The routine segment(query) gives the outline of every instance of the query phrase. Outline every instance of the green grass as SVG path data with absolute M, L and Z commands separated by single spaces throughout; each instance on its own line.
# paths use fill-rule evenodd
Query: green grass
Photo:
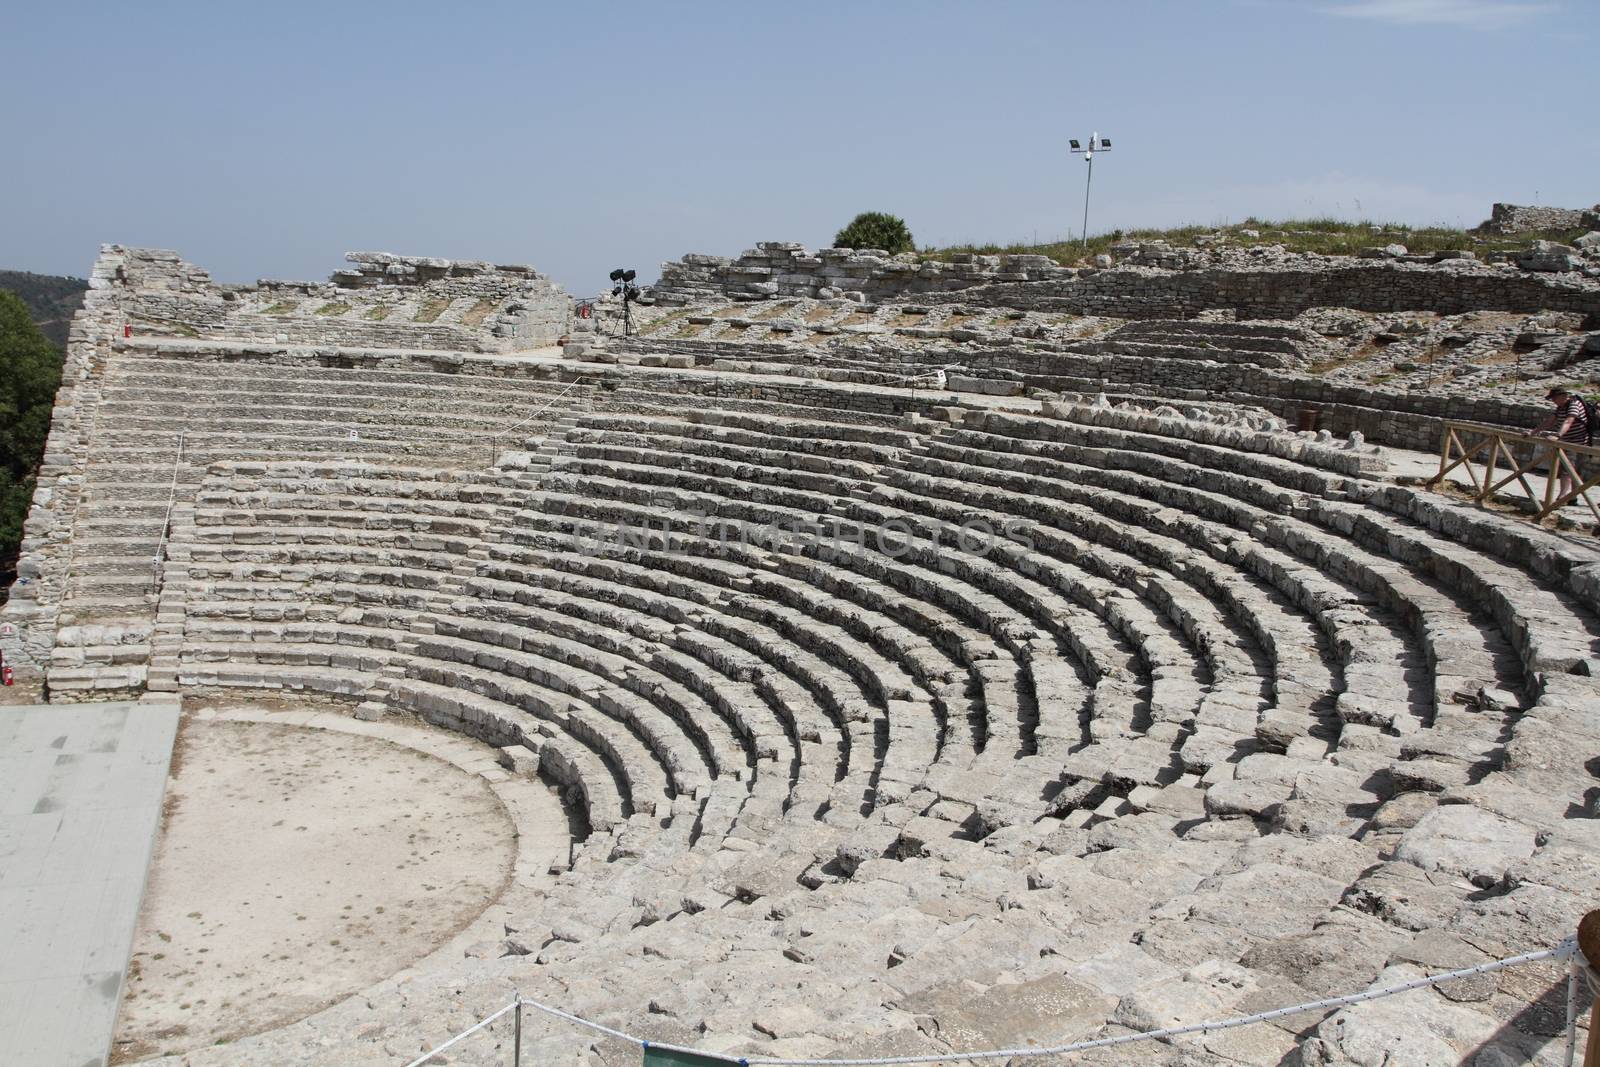
M 418 310 L 413 317 L 413 322 L 424 323 L 431 323 L 437 320 L 450 305 L 451 301 L 447 299 L 434 298 L 425 302 Z
M 1112 245 L 1128 241 L 1164 240 L 1180 249 L 1193 248 L 1196 236 L 1222 234 L 1232 248 L 1280 244 L 1292 251 L 1336 255 L 1353 255 L 1365 248 L 1397 243 L 1418 254 L 1461 249 L 1476 252 L 1481 259 L 1487 252 L 1520 250 L 1539 239 L 1570 243 L 1583 231 L 1544 231 L 1508 236 L 1494 235 L 1445 226 L 1413 226 L 1397 223 L 1379 223 L 1323 217 L 1266 221 L 1251 218 L 1225 226 L 1191 225 L 1162 229 L 1140 229 L 1091 235 L 1086 244 L 1070 238 L 1035 244 L 969 244 L 919 250 L 919 259 L 948 261 L 955 253 L 998 254 L 1040 254 L 1071 266 L 1108 251 Z M 1258 237 L 1243 237 L 1241 230 L 1257 230 Z
M 350 304 L 340 301 L 336 301 L 325 304 L 318 308 L 315 313 L 320 316 L 341 316 L 347 313 L 352 309 Z
M 294 311 L 299 305 L 299 301 L 280 300 L 264 310 L 263 314 L 272 315 L 286 315 Z
M 365 312 L 364 318 L 371 321 L 382 321 L 386 319 L 390 313 L 391 309 L 389 305 L 380 304 L 372 307 Z
M 687 316 L 700 310 L 692 307 L 687 307 L 672 311 L 655 319 L 639 328 L 639 335 L 661 336 L 672 326 L 683 323 Z M 696 327 L 694 332 L 698 333 L 700 328 Z
M 129 317 L 140 322 L 167 330 L 179 336 L 194 339 L 199 339 L 201 335 L 197 329 L 190 324 L 170 319 L 143 315 L 131 312 Z
M 481 297 L 461 317 L 462 324 L 471 327 L 479 326 L 495 308 L 499 306 L 499 300 L 492 297 Z

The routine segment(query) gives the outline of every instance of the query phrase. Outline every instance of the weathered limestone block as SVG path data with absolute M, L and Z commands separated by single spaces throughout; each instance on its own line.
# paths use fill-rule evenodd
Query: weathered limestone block
M 1548 241 L 1540 240 L 1532 243 L 1530 249 L 1517 260 L 1518 264 L 1523 270 L 1548 272 L 1561 272 L 1577 270 L 1582 266 L 1581 254 L 1577 248 Z
M 1465 877 L 1476 885 L 1487 887 L 1499 883 L 1513 864 L 1532 856 L 1535 846 L 1535 831 L 1530 827 L 1467 804 L 1451 804 L 1436 808 L 1405 833 L 1396 852 L 1396 858 L 1412 863 L 1425 871 L 1440 871 Z
M 995 985 L 987 989 L 974 989 L 971 982 L 959 981 L 939 986 L 898 1002 L 897 1007 L 929 1020 L 934 1034 L 954 1048 L 1016 1047 L 1023 1044 L 1066 1043 L 1090 1035 L 1101 1027 L 1113 1000 L 1092 987 L 1064 976 L 1051 976 L 1020 982 Z
M 1230 1008 L 1254 991 L 1257 981 L 1250 972 L 1232 963 L 1213 959 L 1186 970 L 1179 980 L 1148 985 L 1123 997 L 1117 1005 L 1112 1020 L 1133 1030 L 1152 1030 L 1217 1019 L 1227 1015 Z
M 1490 1015 L 1454 1004 L 1433 990 L 1420 990 L 1413 993 L 1366 1002 L 1342 1010 L 1317 1027 L 1316 1036 L 1301 1049 L 1304 1063 L 1317 1067 L 1350 1064 L 1373 1067 L 1383 1064 L 1405 1064 L 1420 1067 L 1456 1067 L 1468 1053 L 1483 1047 L 1500 1027 Z M 1422 976 L 1425 972 L 1414 966 L 1402 964 L 1387 968 L 1371 983 L 1373 988 L 1398 984 Z
M 1214 817 L 1245 816 L 1254 819 L 1270 819 L 1277 808 L 1289 800 L 1293 791 L 1292 784 L 1256 779 L 1227 781 L 1213 785 L 1204 792 L 1204 806 L 1207 814 Z
M 533 777 L 537 775 L 542 758 L 539 745 L 535 744 L 529 745 L 517 745 L 503 746 L 498 749 L 498 762 L 514 774 L 525 777 Z

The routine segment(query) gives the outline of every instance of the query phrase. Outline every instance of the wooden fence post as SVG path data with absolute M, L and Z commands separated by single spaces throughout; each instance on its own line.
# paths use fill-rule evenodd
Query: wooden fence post
M 1447 470 L 1450 454 L 1450 447 L 1454 437 L 1454 429 L 1451 423 L 1446 422 L 1441 439 L 1440 458 L 1440 465 L 1438 473 L 1432 481 L 1436 484 L 1442 482 Z

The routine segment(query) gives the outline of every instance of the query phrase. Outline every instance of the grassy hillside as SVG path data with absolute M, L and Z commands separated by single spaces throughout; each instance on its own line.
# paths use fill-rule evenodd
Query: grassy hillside
M 0 270 L 0 290 L 8 290 L 18 295 L 46 338 L 58 348 L 64 348 L 71 318 L 81 305 L 88 283 L 82 278 L 42 275 L 29 272 Z
M 1196 236 L 1226 237 L 1226 244 L 1237 248 L 1279 243 L 1292 251 L 1351 256 L 1368 247 L 1403 243 L 1412 254 L 1459 249 L 1473 250 L 1482 258 L 1487 252 L 1520 250 L 1538 238 L 1570 244 L 1582 231 L 1552 231 L 1503 236 L 1441 226 L 1413 227 L 1400 224 L 1318 218 L 1265 221 L 1250 218 L 1241 223 L 1222 227 L 1195 225 L 1163 229 L 1120 230 L 1090 236 L 1086 245 L 1070 238 L 1040 244 L 982 245 L 960 245 L 920 250 L 920 258 L 946 260 L 956 253 L 1017 253 L 1046 255 L 1068 265 L 1104 252 L 1119 242 L 1164 240 L 1179 248 L 1194 248 Z M 1257 237 L 1244 234 L 1254 230 Z

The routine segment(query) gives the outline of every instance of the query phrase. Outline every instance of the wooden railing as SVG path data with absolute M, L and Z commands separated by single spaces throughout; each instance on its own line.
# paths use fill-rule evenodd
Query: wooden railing
M 1600 484 L 1600 447 L 1573 444 L 1516 430 L 1467 422 L 1445 421 L 1441 443 L 1439 472 L 1426 484 L 1437 487 L 1457 467 L 1463 470 L 1475 491 L 1476 501 L 1481 505 L 1515 481 L 1537 508 L 1536 523 L 1575 500 L 1582 500 L 1600 527 L 1600 511 L 1586 492 Z M 1564 474 L 1574 487 L 1562 492 L 1561 483 Z M 1542 491 L 1534 487 L 1538 479 L 1543 479 Z

